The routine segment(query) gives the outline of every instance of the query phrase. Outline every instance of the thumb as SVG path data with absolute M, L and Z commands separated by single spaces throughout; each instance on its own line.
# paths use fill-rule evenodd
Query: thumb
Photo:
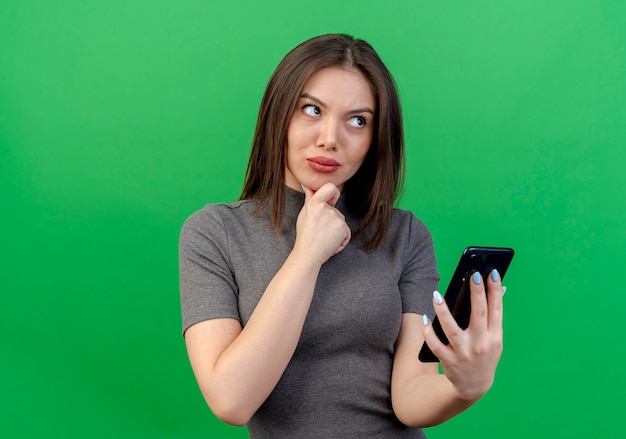
M 304 193 L 305 197 L 305 203 L 307 202 L 314 193 L 315 192 L 311 190 L 304 186 L 304 184 L 301 184 L 301 187 Z
M 331 206 L 334 207 L 341 195 L 341 193 L 335 185 L 331 183 L 326 183 L 315 192 L 316 195 L 319 194 L 319 197 L 323 199 L 327 203 Z

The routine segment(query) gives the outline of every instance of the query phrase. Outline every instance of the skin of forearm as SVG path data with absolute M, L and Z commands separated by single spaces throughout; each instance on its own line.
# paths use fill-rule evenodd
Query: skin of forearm
M 424 428 L 441 424 L 467 409 L 477 401 L 461 399 L 450 382 L 443 374 L 425 374 L 415 376 L 397 391 L 393 398 L 394 411 L 399 420 L 409 427 Z
M 245 424 L 270 394 L 282 375 L 294 353 L 310 306 L 320 266 L 308 259 L 306 254 L 294 249 L 268 286 L 248 322 L 241 332 L 222 354 L 215 365 L 210 382 L 210 399 L 219 400 L 228 407 L 227 411 L 236 412 L 236 418 L 231 423 Z
M 470 407 L 477 399 L 466 399 L 462 397 L 445 375 L 439 373 L 438 363 L 422 363 L 418 361 L 419 351 L 424 340 L 421 334 L 422 325 L 421 316 L 414 314 L 404 314 L 402 318 L 402 324 L 396 347 L 392 377 L 392 387 L 391 392 L 393 409 L 398 419 L 406 425 L 418 428 L 424 428 L 440 424 L 444 422 Z

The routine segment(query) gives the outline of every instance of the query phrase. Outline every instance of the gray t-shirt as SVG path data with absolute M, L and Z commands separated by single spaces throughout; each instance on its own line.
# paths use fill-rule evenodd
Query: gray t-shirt
M 296 351 L 275 389 L 247 425 L 252 439 L 370 438 L 424 438 L 423 430 L 407 428 L 396 419 L 391 406 L 390 384 L 394 347 L 400 329 L 402 312 L 433 315 L 432 292 L 437 288 L 439 279 L 431 236 L 425 226 L 410 212 L 394 208 L 391 227 L 383 245 L 376 250 L 364 251 L 357 247 L 366 237 L 361 235 L 353 239 L 343 251 L 330 258 L 321 268 L 313 298 Z M 250 201 L 208 205 L 187 220 L 181 232 L 180 249 L 180 276 L 183 331 L 197 322 L 215 318 L 236 318 L 244 327 L 266 287 L 285 261 L 295 242 L 295 223 L 304 201 L 304 195 L 287 188 L 286 214 L 282 234 L 276 235 L 272 228 L 268 208 L 256 216 L 251 215 L 256 205 Z M 340 197 L 336 207 L 344 213 L 351 229 L 356 230 L 359 221 L 347 214 Z

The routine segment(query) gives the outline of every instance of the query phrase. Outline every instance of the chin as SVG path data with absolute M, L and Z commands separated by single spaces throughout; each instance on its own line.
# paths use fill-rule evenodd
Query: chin
M 338 183 L 334 181 L 330 181 L 319 182 L 315 184 L 314 184 L 309 188 L 316 192 L 318 190 L 323 186 L 328 183 L 332 184 L 338 188 L 340 192 L 343 190 L 344 184 L 342 183 Z

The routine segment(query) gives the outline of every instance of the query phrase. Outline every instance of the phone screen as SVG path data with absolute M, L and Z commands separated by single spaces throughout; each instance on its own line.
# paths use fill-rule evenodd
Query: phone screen
M 471 310 L 469 283 L 471 275 L 475 272 L 480 272 L 484 279 L 494 269 L 498 270 L 501 278 L 503 279 L 514 255 L 514 250 L 510 248 L 488 247 L 469 247 L 464 250 L 444 296 L 446 302 L 459 327 L 466 329 L 469 325 Z M 435 362 L 440 361 L 424 342 L 419 354 L 420 362 Z M 441 341 L 445 344 L 449 342 L 436 316 L 433 322 L 433 329 Z

